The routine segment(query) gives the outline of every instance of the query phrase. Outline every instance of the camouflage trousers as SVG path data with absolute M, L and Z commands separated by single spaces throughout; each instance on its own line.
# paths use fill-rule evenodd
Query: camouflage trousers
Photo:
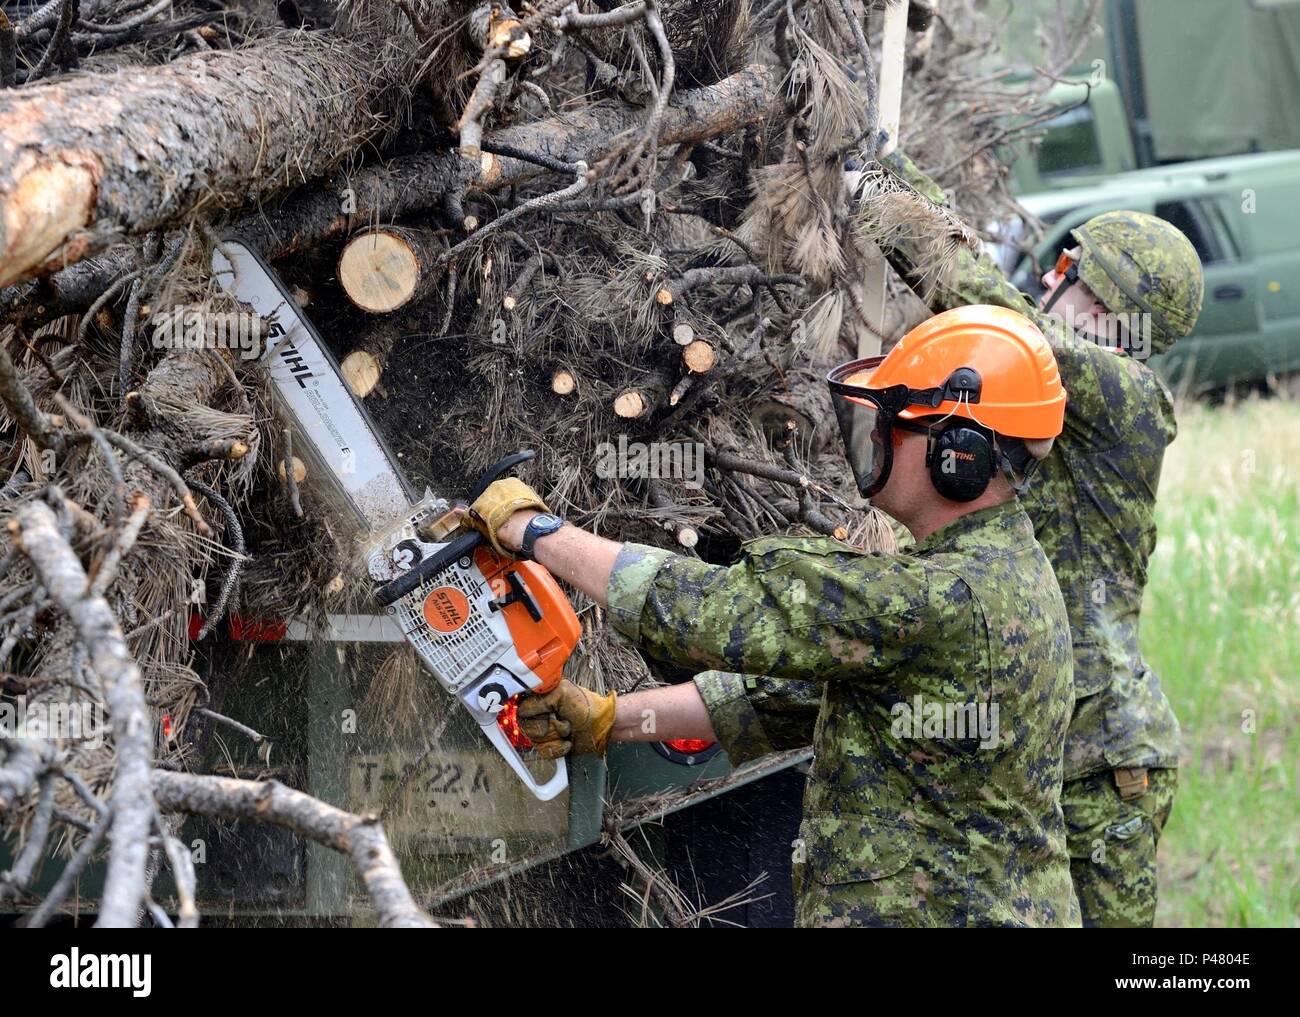
M 1066 822 L 1072 878 L 1082 914 L 1084 927 L 1152 927 L 1157 905 L 1157 844 L 1172 808 L 1177 785 L 1177 769 L 1148 769 L 1143 783 L 1140 770 L 1107 771 L 1063 784 L 1061 802 Z

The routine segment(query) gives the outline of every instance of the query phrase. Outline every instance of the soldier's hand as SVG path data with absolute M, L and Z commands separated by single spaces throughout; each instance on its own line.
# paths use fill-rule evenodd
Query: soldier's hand
M 614 723 L 616 710 L 616 694 L 612 691 L 603 697 L 564 679 L 558 687 L 547 694 L 528 696 L 519 703 L 518 716 L 521 730 L 532 741 L 537 752 L 545 758 L 551 759 L 571 753 L 601 755 L 605 752 Z
M 499 541 L 500 530 L 515 513 L 522 510 L 533 509 L 542 512 L 550 512 L 542 499 L 530 486 L 517 478 L 510 477 L 493 481 L 471 506 L 463 520 L 485 536 L 498 553 L 508 555 L 512 552 Z

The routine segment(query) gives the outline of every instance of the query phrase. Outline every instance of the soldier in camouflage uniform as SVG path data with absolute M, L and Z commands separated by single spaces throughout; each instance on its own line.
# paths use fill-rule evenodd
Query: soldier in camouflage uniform
M 1072 873 L 1085 926 L 1149 927 L 1156 917 L 1156 847 L 1175 798 L 1179 752 L 1178 721 L 1139 648 L 1139 616 L 1148 560 L 1156 541 L 1154 506 L 1164 451 L 1177 433 L 1171 397 L 1164 383 L 1139 357 L 1164 351 L 1192 330 L 1202 303 L 1203 279 L 1199 258 L 1189 241 L 1175 227 L 1141 212 L 1113 212 L 1096 217 L 1072 233 L 1078 244 L 1043 281 L 1047 291 L 1035 310 L 988 258 L 963 249 L 951 281 L 926 290 L 912 268 L 922 259 L 917 246 L 904 241 L 889 256 L 894 266 L 937 311 L 969 304 L 998 304 L 1030 315 L 1051 342 L 1069 396 L 1063 433 L 1021 500 L 1056 573 L 1068 609 L 1074 646 L 1075 710 L 1066 740 L 1062 800 L 1067 824 Z M 697 678 L 721 742 L 734 763 L 810 742 L 817 687 L 713 672 Z M 887 168 L 941 205 L 946 195 L 905 156 L 897 152 L 883 160 Z M 1111 327 L 1117 319 L 1151 331 L 1130 335 Z
M 905 554 L 867 553 L 827 538 L 769 538 L 748 542 L 738 563 L 726 568 L 639 544 L 619 545 L 538 514 L 542 500 L 516 479 L 497 481 L 470 509 L 470 519 L 501 549 L 521 549 L 607 607 L 612 624 L 651 656 L 679 666 L 726 669 L 819 690 L 813 764 L 796 855 L 797 921 L 802 925 L 1078 926 L 1079 914 L 1070 879 L 1059 793 L 1062 746 L 1073 703 L 1068 619 L 1049 565 L 1013 492 L 1059 432 L 1065 399 L 1049 346 L 1027 318 L 1003 308 L 965 308 L 932 318 L 904 339 L 890 356 L 848 365 L 831 375 L 859 487 L 913 530 L 918 542 Z M 570 684 L 520 704 L 521 725 L 544 755 L 603 751 L 608 741 L 717 736 L 709 717 L 726 718 L 731 698 L 744 699 L 746 679 L 708 673 L 691 683 L 622 696 L 600 696 Z
M 1151 926 L 1156 913 L 1156 846 L 1175 797 L 1180 728 L 1155 674 L 1145 663 L 1139 645 L 1139 616 L 1149 557 L 1156 543 L 1155 501 L 1164 452 L 1177 433 L 1172 398 L 1164 383 L 1140 358 L 1165 351 L 1193 329 L 1203 301 L 1203 277 L 1199 257 L 1188 239 L 1172 225 L 1144 213 L 1121 211 L 1097 216 L 1072 233 L 1077 243 L 1042 280 L 1047 291 L 1036 311 L 986 256 L 963 251 L 952 285 L 939 285 L 928 300 L 935 311 L 970 303 L 1003 305 L 1030 314 L 1051 342 L 1069 396 L 1063 433 L 1022 501 L 1057 575 L 1069 613 L 1073 640 L 1076 705 L 1066 742 L 1064 804 L 1074 882 L 1086 926 Z M 941 203 L 945 195 L 900 152 L 884 161 L 898 176 Z M 903 244 L 891 259 L 907 279 L 911 251 Z

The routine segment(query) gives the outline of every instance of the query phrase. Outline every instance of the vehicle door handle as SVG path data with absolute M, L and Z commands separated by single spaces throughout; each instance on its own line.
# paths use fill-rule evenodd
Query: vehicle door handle
M 1213 290 L 1213 299 L 1225 301 L 1242 299 L 1245 294 L 1245 288 L 1239 285 L 1222 285 Z

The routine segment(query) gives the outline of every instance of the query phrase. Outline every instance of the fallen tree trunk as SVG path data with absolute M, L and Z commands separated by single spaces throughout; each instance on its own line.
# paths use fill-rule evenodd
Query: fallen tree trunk
M 326 185 L 233 220 L 220 231 L 235 234 L 268 259 L 275 260 L 298 253 L 319 242 L 345 234 L 359 224 L 395 219 L 435 206 L 456 179 L 457 154 L 425 152 L 336 177 Z M 774 96 L 776 77 L 770 69 L 756 64 L 714 86 L 678 93 L 666 115 L 662 132 L 663 143 L 691 143 L 722 135 L 760 119 Z M 570 114 L 490 133 L 484 146 L 497 151 L 519 151 L 563 162 L 594 161 L 617 135 L 635 122 L 636 113 L 619 103 L 597 104 Z M 116 279 L 134 267 L 131 249 L 121 248 L 38 279 L 0 291 L 0 308 L 20 310 L 30 328 L 62 316 L 83 311 Z M 524 159 L 485 153 L 479 189 L 495 187 L 539 170 L 537 165 Z
M 666 110 L 659 135 L 662 145 L 701 142 L 739 129 L 760 120 L 775 98 L 780 75 L 772 68 L 755 63 L 716 84 L 674 94 L 672 105 Z M 600 103 L 553 120 L 513 126 L 491 133 L 484 150 L 518 149 L 570 164 L 581 161 L 593 164 L 598 156 L 608 153 L 612 140 L 624 132 L 638 127 L 645 113 L 623 103 Z M 481 186 L 496 186 L 524 171 L 536 169 L 521 160 L 505 157 L 488 166 L 480 178 Z
M 175 224 L 201 208 L 234 207 L 262 199 L 328 172 L 355 149 L 394 123 L 402 96 L 400 60 L 384 59 L 383 44 L 370 37 L 344 38 L 324 31 L 280 35 L 263 45 L 235 52 L 206 52 L 157 67 L 87 75 L 0 94 L 0 284 L 7 284 L 78 261 L 124 236 Z
M 809 460 L 814 459 L 834 440 L 837 430 L 835 413 L 827 386 L 821 376 L 808 372 L 791 372 L 786 376 L 787 388 L 772 391 L 757 401 L 750 410 L 750 418 L 758 432 L 764 434 L 772 448 L 783 447 L 786 442 L 795 439 L 802 454 Z

